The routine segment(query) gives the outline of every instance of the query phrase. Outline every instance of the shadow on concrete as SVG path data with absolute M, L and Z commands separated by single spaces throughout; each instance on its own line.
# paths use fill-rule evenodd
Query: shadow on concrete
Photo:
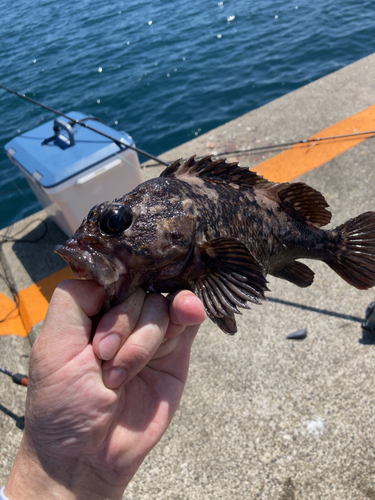
M 347 315 L 346 314 L 319 308 L 312 307 L 297 303 L 280 299 L 274 298 L 267 298 L 268 301 L 278 303 L 285 305 L 294 307 L 326 315 L 340 318 L 356 322 L 363 323 L 364 319 L 358 317 Z
M 11 236 L 16 240 L 13 245 L 13 251 L 22 264 L 34 283 L 39 281 L 66 266 L 66 262 L 53 251 L 56 245 L 65 241 L 68 237 L 48 218 L 46 219 L 37 219 L 33 221 L 29 232 L 18 239 L 16 234 Z
M 11 411 L 1 404 L 0 405 L 0 410 L 10 417 L 15 420 L 16 425 L 18 429 L 24 430 L 25 422 L 25 418 L 26 417 L 22 416 L 21 417 L 15 414 Z
M 269 301 L 310 311 L 326 315 L 340 318 L 356 322 L 363 323 L 365 318 L 361 318 L 340 313 L 333 311 L 313 307 L 300 304 L 293 302 L 280 299 L 276 298 L 268 298 Z M 365 330 L 367 329 L 362 328 L 362 337 L 358 342 L 364 345 L 375 345 L 375 331 Z
M 362 337 L 363 338 L 359 339 L 359 343 L 366 345 L 375 345 L 375 333 L 374 331 L 370 331 L 363 328 L 362 329 Z

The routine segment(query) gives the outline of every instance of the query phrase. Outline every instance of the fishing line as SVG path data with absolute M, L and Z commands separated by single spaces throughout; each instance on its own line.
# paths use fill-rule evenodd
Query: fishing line
M 25 229 L 20 230 L 11 237 L 9 237 L 11 231 L 14 225 L 8 227 L 3 235 L 0 235 L 0 262 L 5 274 L 0 273 L 0 279 L 4 281 L 8 289 L 12 295 L 15 306 L 12 310 L 7 313 L 6 316 L 0 319 L 0 323 L 3 323 L 17 310 L 23 322 L 22 317 L 19 312 L 20 302 L 18 291 L 11 281 L 7 273 L 6 267 L 3 262 L 3 250 L 2 246 L 4 243 L 11 242 L 30 243 L 39 241 L 44 238 L 48 231 L 48 227 L 45 221 L 41 219 L 36 219 L 36 221 L 41 221 L 44 225 L 44 231 L 41 236 L 31 240 L 14 238 Z M 5 173 L 12 184 L 13 183 L 17 188 L 13 190 L 5 190 L 1 193 L 8 192 L 18 192 L 25 197 L 28 202 L 32 201 L 21 189 L 14 180 L 10 177 L 5 170 Z M 22 189 L 28 189 L 26 187 Z
M 21 229 L 11 237 L 6 236 L 0 240 L 0 245 L 4 243 L 11 242 L 19 242 L 32 243 L 37 242 L 43 239 L 46 235 L 48 231 L 48 226 L 45 220 L 40 218 L 36 219 L 34 219 L 33 222 L 41 222 L 43 226 L 44 226 L 42 235 L 39 236 L 35 238 L 31 239 L 14 238 L 14 236 L 16 236 L 23 232 L 25 228 Z M 27 229 L 30 230 L 30 228 L 28 225 Z M 11 228 L 12 226 L 8 227 Z
M 326 137 L 310 139 L 306 139 L 298 141 L 285 143 L 273 144 L 266 146 L 262 146 L 254 148 L 243 149 L 239 150 L 227 151 L 220 153 L 212 153 L 212 157 L 219 158 L 223 156 L 229 157 L 232 156 L 240 156 L 253 155 L 257 154 L 261 152 L 265 153 L 270 152 L 277 150 L 283 151 L 290 147 L 299 145 L 308 147 L 310 144 L 321 143 L 325 141 L 352 138 L 356 138 L 357 136 L 368 135 L 372 138 L 375 134 L 375 130 L 371 130 L 369 131 L 359 132 L 355 133 Z M 157 166 L 157 164 L 145 164 L 144 167 L 152 167 Z
M 19 310 L 19 296 L 17 291 L 6 275 L 4 275 L 0 273 L 0 278 L 5 282 L 13 296 L 13 297 L 15 304 L 14 308 L 6 314 L 6 316 L 0 319 L 0 323 L 2 323 L 6 321 L 16 310 Z
M 287 143 L 270 145 L 261 147 L 244 149 L 240 150 L 228 151 L 222 153 L 218 153 L 213 156 L 217 157 L 227 155 L 238 155 L 256 152 L 260 151 L 271 150 L 277 148 L 285 149 L 286 148 L 298 145 L 308 145 L 312 143 L 322 142 L 332 140 L 343 139 L 352 137 L 353 138 L 364 135 L 375 135 L 375 130 L 369 130 L 371 131 L 360 132 L 319 138 L 313 138 L 292 142 Z
M 11 183 L 16 187 L 13 191 L 14 192 L 18 191 L 18 192 L 26 198 L 28 202 L 33 202 L 33 200 L 24 192 L 22 191 L 27 189 L 27 187 L 21 189 L 17 184 L 10 176 L 6 170 L 3 171 Z
M 33 243 L 38 242 L 43 239 L 46 235 L 48 231 L 48 226 L 45 220 L 38 218 L 32 222 L 40 222 L 44 225 L 44 229 L 41 235 L 33 239 L 14 238 L 18 235 L 23 232 L 25 228 L 24 228 L 13 234 L 10 238 L 10 233 L 13 226 L 9 226 L 6 231 L 4 235 L 1 235 L 0 244 L 0 261 L 4 270 L 4 274 L 0 273 L 0 277 L 6 284 L 9 290 L 13 296 L 15 307 L 4 317 L 0 319 L 0 323 L 5 322 L 14 311 L 18 310 L 18 314 L 20 315 L 22 321 L 22 316 L 19 311 L 20 305 L 20 301 L 19 294 L 16 288 L 13 284 L 10 278 L 7 274 L 6 267 L 3 263 L 3 256 L 2 247 L 4 243 L 12 242 L 23 243 Z
M 25 186 L 25 187 L 14 189 L 10 189 L 2 190 L 0 191 L 0 195 L 3 195 L 16 192 L 17 191 L 21 191 L 21 192 L 25 190 L 29 189 L 29 186 Z
M 3 243 L 7 241 L 8 234 L 10 233 L 12 225 L 7 228 L 4 236 L 0 242 L 0 262 L 5 274 L 0 273 L 0 278 L 4 281 L 13 297 L 14 302 L 15 306 L 4 318 L 0 319 L 0 323 L 5 322 L 14 311 L 18 310 L 19 315 L 19 296 L 17 290 L 7 275 L 6 268 L 3 263 L 3 258 L 2 247 Z
M 144 156 L 166 166 L 169 166 L 169 163 L 167 163 L 153 155 L 142 150 L 134 146 L 118 140 L 112 136 L 90 126 L 83 120 L 77 120 L 72 118 L 65 114 L 39 102 L 31 98 L 26 96 L 25 94 L 21 94 L 5 86 L 0 84 L 0 88 L 21 98 L 39 106 L 53 113 L 63 117 L 69 120 L 69 124 L 75 124 L 80 125 L 109 139 L 113 141 L 118 146 L 122 149 L 127 148 L 131 149 Z

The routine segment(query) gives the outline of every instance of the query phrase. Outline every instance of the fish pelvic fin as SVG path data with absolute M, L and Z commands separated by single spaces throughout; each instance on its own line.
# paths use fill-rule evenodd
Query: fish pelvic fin
M 272 272 L 272 275 L 278 278 L 284 279 L 302 288 L 308 287 L 313 283 L 314 277 L 314 272 L 306 265 L 298 261 L 294 261 L 289 263 L 282 268 Z
M 375 212 L 366 212 L 331 230 L 330 234 L 336 241 L 336 245 L 337 249 L 333 258 L 324 261 L 329 266 L 347 282 L 358 289 L 369 289 L 375 285 Z
M 199 247 L 204 268 L 204 272 L 196 282 L 194 291 L 203 302 L 207 314 L 225 333 L 234 334 L 237 330 L 234 314 L 242 314 L 237 307 L 250 309 L 246 302 L 259 303 L 259 299 L 264 298 L 264 291 L 268 290 L 263 268 L 259 262 L 242 242 L 234 238 L 228 238 L 222 237 L 201 245 Z

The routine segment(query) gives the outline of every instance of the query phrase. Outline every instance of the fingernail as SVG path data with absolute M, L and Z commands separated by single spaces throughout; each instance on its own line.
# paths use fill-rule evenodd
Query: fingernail
M 101 341 L 99 345 L 100 357 L 103 360 L 108 360 L 112 359 L 117 352 L 120 346 L 121 338 L 116 334 L 110 334 Z
M 120 368 L 116 367 L 117 368 L 113 368 L 109 369 L 103 373 L 103 381 L 107 388 L 112 389 L 118 388 L 125 380 L 127 376 L 127 372 L 124 370 Z

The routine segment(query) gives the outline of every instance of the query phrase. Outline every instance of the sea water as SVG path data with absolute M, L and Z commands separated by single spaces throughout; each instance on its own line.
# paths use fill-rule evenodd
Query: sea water
M 135 0 L 87 0 L 58 2 L 54 0 L 18 0 L 14 2 L 0 0 L 1 23 L 0 28 L 1 83 L 65 113 L 74 110 L 98 117 L 114 128 L 128 132 L 140 148 L 157 155 L 363 57 L 375 51 L 375 9 L 373 1 L 343 0 L 293 0 L 157 0 L 146 2 Z M 23 176 L 5 155 L 4 146 L 10 139 L 56 117 L 51 113 L 0 90 L 0 228 L 7 226 L 41 208 Z

